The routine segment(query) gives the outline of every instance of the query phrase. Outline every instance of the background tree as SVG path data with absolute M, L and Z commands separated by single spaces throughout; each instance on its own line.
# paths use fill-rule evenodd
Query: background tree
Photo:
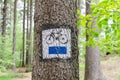
M 30 24 L 29 33 L 28 40 L 29 38 L 28 49 L 28 62 L 29 60 L 28 64 L 30 65 L 31 63 L 31 59 L 32 49 L 31 51 L 32 43 L 32 26 L 33 20 L 32 22 L 32 17 L 33 9 L 32 11 L 33 7 L 33 0 L 30 0 Z
M 2 33 L 1 31 L 2 35 L 1 33 L 2 37 L 2 48 L 1 46 L 2 52 L 3 54 L 1 54 L 1 58 L 3 58 L 5 56 L 3 55 L 5 52 L 5 48 L 4 50 L 5 46 L 5 38 L 6 30 L 6 26 L 7 18 L 6 20 L 7 16 L 7 0 L 3 0 L 5 1 L 3 2 L 4 4 L 2 12 L 2 24 L 1 29 L 2 27 Z
M 94 45 L 94 43 L 91 44 L 86 46 L 86 52 L 85 61 L 86 59 L 85 64 L 85 79 L 83 80 L 105 80 L 105 79 L 101 71 L 100 62 L 100 52 L 98 46 Z M 87 17 L 86 28 L 86 41 L 88 42 L 92 40 L 90 39 L 94 39 L 93 33 L 97 31 L 97 27 L 95 25 L 95 21 L 92 21 L 90 16 L 88 19 Z M 91 10 L 90 6 L 91 0 L 87 0 L 86 3 L 86 16 L 90 15 L 91 14 Z M 92 32 L 89 32 L 90 31 Z M 97 41 L 96 42 L 97 44 Z
M 30 21 L 29 23 L 30 18 L 29 20 L 30 16 L 30 0 L 27 0 L 27 23 L 26 36 L 26 65 L 30 64 L 29 63 L 29 53 L 28 49 L 29 45 L 28 46 L 29 40 L 29 32 L 30 24 L 29 26 Z
M 22 65 L 24 68 L 25 64 L 25 59 L 24 61 L 25 55 L 25 19 L 26 7 L 26 0 L 24 0 L 24 5 L 23 18 L 23 47 L 22 60 Z
M 64 0 L 65 1 L 61 0 L 36 0 L 35 3 L 35 18 L 34 23 L 35 21 L 34 34 L 34 56 L 33 67 L 32 76 L 32 80 L 40 80 L 38 79 L 45 80 L 79 80 L 79 71 L 78 54 L 79 56 L 78 47 L 78 31 L 76 23 L 77 23 L 76 13 L 77 9 L 77 0 L 68 0 L 70 1 Z M 57 60 L 59 61 L 53 60 L 46 60 L 48 61 L 41 60 L 42 54 L 42 47 L 41 49 L 42 42 L 41 44 L 42 38 L 41 36 L 42 28 L 44 24 L 57 24 L 57 26 L 64 25 L 69 25 L 73 27 L 72 38 L 72 59 L 68 60 Z
M 22 45 L 23 39 L 22 40 L 23 30 L 21 26 L 23 26 L 23 21 L 23 17 L 20 16 L 23 16 L 23 10 L 24 12 L 23 6 L 24 8 L 24 4 L 23 0 L 18 0 L 18 3 L 16 3 L 20 6 L 17 6 L 17 9 L 16 14 L 18 18 L 15 20 L 17 28 L 16 26 L 16 40 L 15 41 L 15 36 L 13 36 L 14 33 L 12 32 L 15 32 L 15 29 L 13 29 L 14 27 L 14 8 L 15 10 L 13 3 L 14 5 L 15 0 L 9 0 L 5 1 L 7 2 L 7 8 L 6 13 L 10 13 L 6 15 L 6 25 L 5 36 L 4 38 L 2 34 L 3 30 L 2 32 L 3 28 L 2 30 L 3 22 L 3 17 L 4 13 L 3 15 L 4 1 L 6 0 L 0 0 L 0 10 L 1 8 L 0 13 L 1 11 L 0 16 L 0 20 L 1 24 L 0 27 L 1 29 L 0 34 L 1 32 L 0 39 L 0 64 L 1 62 L 0 67 L 0 71 L 1 69 L 4 70 L 9 68 L 13 68 L 13 64 L 16 63 L 16 67 L 20 67 L 22 64 L 22 59 L 24 59 L 24 63 L 26 59 L 26 55 L 24 53 L 24 58 L 22 57 L 23 55 L 23 49 L 22 51 L 23 47 Z M 24 45 L 26 46 L 25 42 L 27 41 L 24 38 Z M 15 43 L 16 41 L 16 49 L 15 47 L 13 43 L 13 42 Z M 33 50 L 31 47 L 31 56 L 32 54 L 32 50 Z M 15 59 L 15 62 L 13 62 L 13 58 Z M 30 24 L 30 18 L 29 19 L 29 26 Z M 13 48 L 16 51 L 14 52 L 13 52 Z M 13 57 L 13 54 L 14 53 L 15 53 L 14 56 L 16 57 Z M 26 19 L 24 21 L 27 21 L 27 17 Z M 25 28 L 26 30 L 26 26 L 25 24 Z M 14 42 L 13 40 L 14 37 Z M 28 15 L 30 16 L 30 14 Z M 2 65 L 2 69 L 1 67 Z M 25 16 L 26 18 L 26 15 Z M 32 33 L 31 34 L 32 36 Z
M 7 11 L 7 0 L 4 0 L 4 2 L 3 13 L 3 17 L 2 30 L 2 36 L 5 37 L 6 29 L 6 23 Z M 4 40 L 3 41 L 4 43 Z
M 2 16 L 3 10 L 3 1 L 0 1 L 0 16 Z M 1 22 L 0 29 L 0 34 L 2 34 L 2 18 L 0 18 L 0 24 Z
M 14 21 L 13 34 L 13 48 L 12 52 L 13 56 L 13 64 L 14 62 L 13 66 L 13 70 L 17 69 L 16 68 L 15 56 L 16 46 L 16 22 L 17 18 L 16 20 L 17 16 L 16 14 L 17 10 L 17 0 L 15 0 L 14 3 Z
M 27 10 L 27 32 L 26 37 L 27 35 L 26 44 L 27 48 L 26 49 L 26 65 L 30 65 L 31 63 L 31 50 L 32 52 L 31 48 L 32 34 L 32 5 L 33 7 L 32 3 L 33 4 L 32 0 L 28 0 L 27 5 L 28 3 Z

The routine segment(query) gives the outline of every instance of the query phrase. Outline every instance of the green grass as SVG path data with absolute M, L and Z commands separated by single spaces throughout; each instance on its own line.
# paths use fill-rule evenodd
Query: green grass
M 1 76 L 3 77 L 0 77 L 0 80 L 15 80 L 13 78 L 5 76 Z
M 10 73 L 12 74 L 8 73 L 0 73 L 0 80 L 15 80 L 13 79 L 15 75 L 16 74 Z
M 0 80 L 16 80 L 16 78 L 21 78 L 25 77 L 23 74 L 10 72 L 6 72 L 4 73 L 0 73 Z

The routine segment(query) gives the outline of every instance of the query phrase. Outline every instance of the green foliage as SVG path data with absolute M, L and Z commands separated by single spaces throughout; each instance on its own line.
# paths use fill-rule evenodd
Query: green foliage
M 4 1 L 0 0 L 0 4 L 1 3 Z
M 120 14 L 120 8 L 118 4 L 120 3 L 120 1 L 118 0 L 104 0 L 99 3 L 95 5 L 93 5 L 92 10 L 94 15 L 98 15 L 98 16 L 96 20 L 97 22 L 97 26 L 101 29 L 101 33 L 105 33 L 105 38 L 100 39 L 100 41 L 99 45 L 101 49 L 101 51 L 105 52 L 109 51 L 107 52 L 114 52 L 116 53 L 117 51 L 117 54 L 120 49 L 120 45 L 119 47 L 120 42 L 119 40 L 120 36 L 119 38 L 120 32 L 120 25 L 118 25 L 119 23 L 120 18 L 118 14 Z M 109 21 L 109 25 L 108 23 Z
M 9 30 L 6 34 L 10 33 L 11 35 L 6 35 L 4 39 L 5 40 L 3 44 L 2 40 L 2 36 L 0 36 L 0 71 L 6 71 L 6 69 L 11 68 L 12 68 L 13 64 L 13 60 L 11 59 L 13 59 L 12 50 L 13 42 L 12 37 L 12 32 L 9 32 Z M 16 66 L 19 66 L 20 64 L 20 56 L 22 48 L 22 30 L 18 25 L 17 29 L 16 33 L 17 31 L 16 45 L 17 45 L 16 48 L 15 56 Z
M 80 52 L 79 50 L 81 56 L 83 57 L 85 53 L 85 42 L 86 44 L 85 39 L 85 35 L 86 35 L 85 31 L 85 27 L 83 28 L 82 29 L 82 24 L 83 26 L 85 22 L 83 21 L 85 21 L 84 17 L 86 16 L 82 16 L 80 13 L 80 10 L 77 10 L 77 14 L 79 21 L 78 19 L 77 25 L 80 29 L 79 42 L 78 47 L 79 45 L 80 50 L 79 48 Z M 80 21 L 80 19 L 81 19 L 81 20 Z
M 83 43 L 85 43 L 86 32 L 88 34 L 89 38 L 90 39 L 83 45 L 87 45 L 90 46 L 90 45 L 94 47 L 95 45 L 99 46 L 101 51 L 104 53 L 108 52 L 112 52 L 120 54 L 119 49 L 120 51 L 120 7 L 119 3 L 120 5 L 120 0 L 103 0 L 97 3 L 93 3 L 92 1 L 91 6 L 91 14 L 89 14 L 85 16 L 80 14 L 80 11 L 76 11 L 79 13 L 78 19 L 79 17 L 79 20 L 77 24 L 79 27 L 80 25 L 80 31 L 81 35 L 80 35 L 83 40 L 81 40 L 85 42 Z M 96 39 L 98 39 L 99 37 L 99 40 L 96 41 Z M 84 42 L 80 42 L 80 44 L 82 43 Z M 95 27 L 96 25 L 97 27 L 97 28 Z M 87 25 L 87 29 L 86 27 Z M 103 34 L 105 35 L 102 35 Z
M 1 56 L 0 61 L 0 68 L 1 66 L 0 71 L 3 71 L 7 68 L 11 66 L 12 66 L 12 59 L 10 58 L 12 58 L 11 54 L 13 53 L 11 53 L 12 47 L 11 49 L 12 42 L 9 38 L 9 36 L 7 36 L 3 39 L 5 40 L 3 44 L 2 40 L 3 40 L 1 36 L 0 39 L 0 58 Z

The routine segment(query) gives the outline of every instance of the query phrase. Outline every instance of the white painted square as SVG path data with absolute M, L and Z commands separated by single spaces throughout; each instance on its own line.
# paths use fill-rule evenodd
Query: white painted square
M 61 28 L 54 28 L 52 29 L 43 30 L 42 33 L 42 55 L 43 59 L 50 59 L 55 58 L 66 59 L 71 58 L 71 29 Z M 55 50 L 57 51 L 58 49 L 58 52 L 55 52 Z M 58 47 L 57 50 L 56 49 L 56 47 Z

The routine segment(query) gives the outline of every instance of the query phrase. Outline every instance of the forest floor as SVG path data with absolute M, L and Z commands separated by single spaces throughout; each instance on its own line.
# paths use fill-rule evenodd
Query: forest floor
M 120 56 L 113 54 L 112 55 L 102 56 L 101 61 L 101 65 L 103 73 L 105 76 L 107 80 L 120 80 Z M 26 69 L 22 68 L 24 69 L 19 69 L 23 72 L 18 73 L 19 71 L 16 73 L 10 74 L 12 73 L 3 74 L 3 76 L 0 75 L 0 80 L 31 80 L 31 72 L 29 72 L 25 73 L 24 70 Z M 84 80 L 84 60 L 82 64 L 81 62 L 80 69 L 80 80 Z M 4 75 L 8 75 L 9 76 L 4 76 Z
M 107 80 L 120 80 L 120 57 L 116 56 L 113 54 L 114 55 L 109 55 L 104 58 L 104 59 L 101 63 L 103 73 L 105 76 Z
M 109 55 L 105 55 L 101 57 L 101 65 L 102 71 L 106 79 L 107 80 L 120 80 L 120 56 L 119 56 L 115 54 L 111 54 Z M 80 80 L 84 80 L 84 65 L 81 65 L 80 70 Z
M 31 72 L 27 73 L 23 73 L 25 77 L 21 78 L 17 78 L 16 80 L 31 80 Z
M 118 55 L 112 54 L 110 55 L 109 55 L 102 57 L 101 64 L 102 69 L 103 73 L 105 76 L 107 80 L 120 80 L 120 57 Z M 22 73 L 26 76 L 22 78 L 18 78 L 17 80 L 31 80 L 31 72 L 27 73 Z M 84 73 L 84 69 L 80 72 Z M 81 74 L 82 76 L 85 74 Z M 83 80 L 85 79 L 81 79 L 79 80 Z

